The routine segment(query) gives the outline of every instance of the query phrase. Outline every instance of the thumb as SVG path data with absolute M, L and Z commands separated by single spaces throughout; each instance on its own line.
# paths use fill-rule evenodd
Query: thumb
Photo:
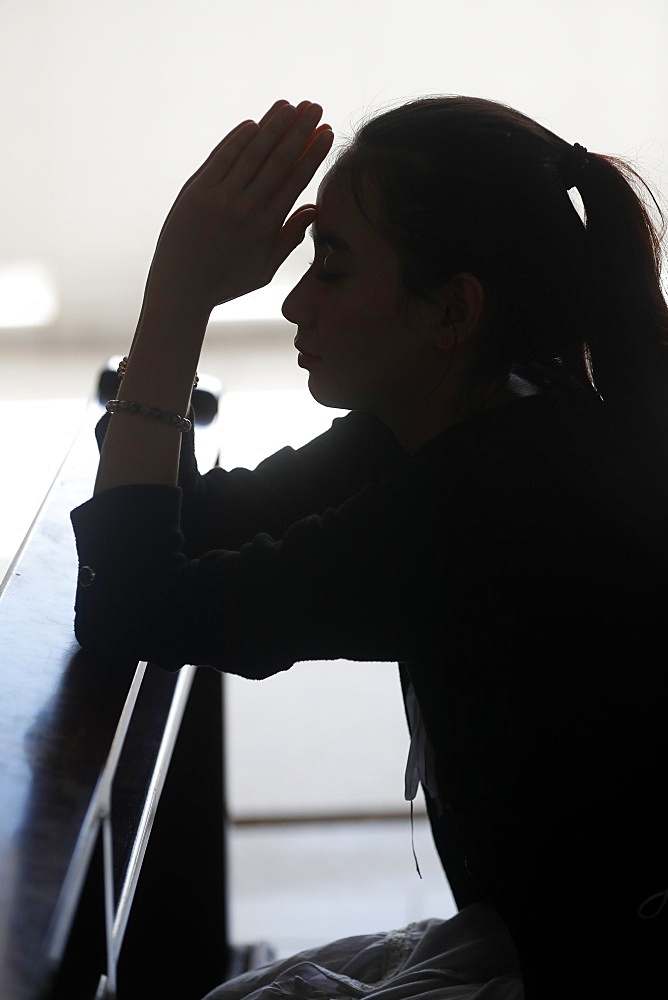
M 282 228 L 275 245 L 276 267 L 280 266 L 293 250 L 303 242 L 307 230 L 316 218 L 317 210 L 315 205 L 304 205 L 297 209 L 287 220 Z

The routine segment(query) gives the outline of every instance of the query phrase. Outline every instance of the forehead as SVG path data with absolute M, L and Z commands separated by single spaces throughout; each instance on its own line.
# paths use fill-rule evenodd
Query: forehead
M 365 202 L 363 211 L 352 191 L 346 172 L 333 170 L 326 175 L 319 187 L 316 202 L 318 213 L 313 228 L 315 242 L 322 241 L 327 234 L 333 249 L 344 249 L 361 253 L 368 251 L 378 252 L 382 249 L 391 253 L 391 248 L 371 220 L 375 215 L 372 197 L 368 208 Z

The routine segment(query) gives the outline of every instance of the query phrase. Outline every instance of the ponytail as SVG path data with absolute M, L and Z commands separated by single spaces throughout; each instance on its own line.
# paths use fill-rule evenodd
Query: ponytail
M 589 154 L 587 166 L 578 174 L 577 185 L 584 207 L 593 302 L 599 313 L 591 328 L 587 343 L 594 383 L 602 398 L 623 409 L 628 405 L 639 407 L 664 422 L 668 421 L 668 307 L 662 289 L 662 240 L 665 224 L 659 204 L 646 183 L 628 164 L 612 157 Z

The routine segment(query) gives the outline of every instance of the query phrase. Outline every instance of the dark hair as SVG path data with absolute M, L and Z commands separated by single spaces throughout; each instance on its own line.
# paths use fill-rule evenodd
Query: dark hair
M 579 381 L 592 379 L 602 398 L 639 407 L 646 401 L 657 412 L 668 415 L 668 308 L 661 289 L 661 232 L 653 222 L 650 207 L 664 224 L 658 204 L 643 180 L 624 162 L 574 146 L 512 108 L 484 99 L 455 96 L 423 98 L 380 114 L 363 125 L 335 163 L 334 170 L 347 174 L 360 207 L 368 214 L 370 184 L 380 197 L 380 229 L 402 259 L 405 285 L 411 293 L 427 296 L 454 274 L 468 270 L 483 282 L 494 334 L 486 348 L 484 362 L 496 368 L 522 363 L 554 366 Z M 566 191 L 571 185 L 578 188 L 584 208 L 584 222 Z

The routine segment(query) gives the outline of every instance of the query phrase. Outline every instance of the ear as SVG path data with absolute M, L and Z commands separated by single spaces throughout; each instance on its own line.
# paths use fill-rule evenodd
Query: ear
M 441 287 L 433 298 L 440 310 L 440 329 L 436 330 L 436 346 L 443 350 L 450 350 L 461 345 L 472 337 L 483 323 L 485 297 L 482 284 L 476 276 L 467 272 L 461 272 L 451 278 Z

